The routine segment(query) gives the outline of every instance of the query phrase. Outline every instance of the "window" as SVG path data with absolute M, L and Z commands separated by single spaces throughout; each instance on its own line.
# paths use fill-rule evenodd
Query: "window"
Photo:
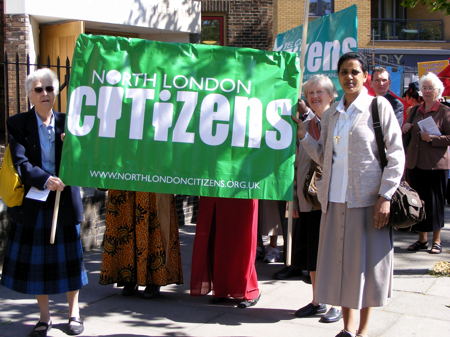
M 224 30 L 224 16 L 202 16 L 201 39 L 201 43 L 205 44 L 214 45 L 225 45 Z
M 310 3 L 309 16 L 321 16 L 333 13 L 334 9 L 334 1 L 332 0 L 311 0 Z

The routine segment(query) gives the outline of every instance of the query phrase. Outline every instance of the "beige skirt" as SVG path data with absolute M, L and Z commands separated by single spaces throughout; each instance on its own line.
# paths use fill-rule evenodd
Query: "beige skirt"
M 378 229 L 373 228 L 373 206 L 362 208 L 347 208 L 346 204 L 340 203 L 329 203 L 328 212 L 322 215 L 320 232 L 315 293 L 315 300 L 323 303 L 357 309 L 381 306 L 385 305 L 392 292 L 393 266 L 393 246 L 392 233 L 389 227 Z

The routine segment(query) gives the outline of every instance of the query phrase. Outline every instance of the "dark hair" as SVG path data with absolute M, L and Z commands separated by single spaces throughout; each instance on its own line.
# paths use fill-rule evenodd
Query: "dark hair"
M 358 53 L 354 52 L 349 52 L 344 54 L 339 58 L 339 59 L 337 67 L 337 73 L 339 73 L 341 67 L 344 62 L 348 60 L 356 60 L 360 63 L 362 71 L 366 73 L 368 68 L 367 65 L 366 61 L 364 57 Z
M 390 75 L 386 68 L 379 66 L 375 67 L 374 67 L 371 74 L 371 75 L 373 79 L 374 74 L 377 73 L 381 73 L 386 72 L 388 75 L 388 79 L 390 79 Z
M 410 97 L 420 102 L 422 99 L 422 98 L 419 94 L 419 83 L 417 82 L 411 82 L 408 87 L 408 89 L 404 92 L 403 97 L 409 96 Z

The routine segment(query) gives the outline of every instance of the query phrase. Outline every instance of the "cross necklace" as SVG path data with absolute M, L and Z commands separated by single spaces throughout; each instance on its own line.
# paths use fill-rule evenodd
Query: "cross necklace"
M 353 118 L 353 110 L 354 112 L 353 108 L 352 110 L 349 114 L 347 113 L 346 112 L 345 117 L 340 115 L 337 121 L 336 128 L 336 132 L 334 136 L 333 135 L 334 142 L 336 145 L 339 144 L 339 143 L 341 139 L 341 133 L 343 130 L 346 124 L 347 120 L 349 120 L 351 121 L 352 116 Z M 341 119 L 345 119 L 343 123 L 341 123 Z

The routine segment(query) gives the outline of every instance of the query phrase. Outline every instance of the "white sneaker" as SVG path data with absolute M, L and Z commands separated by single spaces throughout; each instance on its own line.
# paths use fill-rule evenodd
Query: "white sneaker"
M 272 263 L 280 261 L 280 257 L 281 255 L 280 251 L 277 247 L 273 247 L 269 245 L 266 249 L 266 253 L 263 261 L 267 263 Z

